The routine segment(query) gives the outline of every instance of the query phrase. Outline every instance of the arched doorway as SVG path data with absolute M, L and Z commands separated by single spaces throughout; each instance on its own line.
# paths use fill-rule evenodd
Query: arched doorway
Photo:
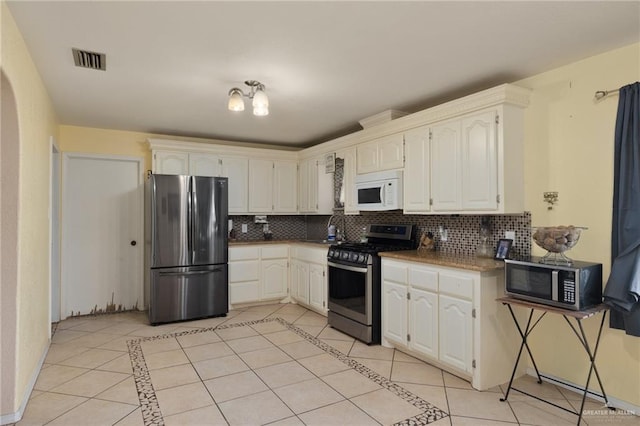
M 1 72 L 0 89 L 1 100 L 0 119 L 1 124 L 0 141 L 0 318 L 2 341 L 0 349 L 0 375 L 3 381 L 0 402 L 0 414 L 13 413 L 19 408 L 14 406 L 16 399 L 16 374 L 17 326 L 16 322 L 17 312 L 18 230 L 19 151 L 19 131 L 17 109 L 14 93 L 11 85 L 4 72 Z

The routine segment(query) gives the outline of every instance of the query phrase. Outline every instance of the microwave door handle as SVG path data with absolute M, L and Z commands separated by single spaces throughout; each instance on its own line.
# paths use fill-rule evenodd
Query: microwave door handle
M 380 187 L 380 197 L 381 203 L 382 205 L 386 205 L 385 198 L 385 189 L 384 182 Z
M 554 301 L 558 301 L 559 297 L 558 292 L 558 287 L 559 271 L 557 270 L 553 270 L 552 273 L 552 295 L 551 299 Z

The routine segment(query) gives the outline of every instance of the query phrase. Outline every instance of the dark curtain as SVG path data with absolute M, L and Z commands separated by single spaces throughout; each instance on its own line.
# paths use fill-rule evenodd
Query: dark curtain
M 604 293 L 604 301 L 611 307 L 610 324 L 611 328 L 624 329 L 627 334 L 640 337 L 640 81 L 620 88 L 615 133 L 613 216 L 612 231 L 612 269 Z

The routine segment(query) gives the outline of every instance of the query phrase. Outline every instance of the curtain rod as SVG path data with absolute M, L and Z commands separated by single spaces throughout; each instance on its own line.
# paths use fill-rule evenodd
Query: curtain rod
M 598 100 L 599 100 L 605 97 L 610 94 L 618 93 L 619 91 L 619 89 L 615 89 L 613 90 L 604 90 L 606 91 L 600 90 L 595 92 L 595 99 Z

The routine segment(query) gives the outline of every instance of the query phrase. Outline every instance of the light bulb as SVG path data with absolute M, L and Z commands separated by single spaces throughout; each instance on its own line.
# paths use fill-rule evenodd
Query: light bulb
M 244 101 L 242 97 L 242 93 L 239 89 L 235 88 L 229 92 L 228 109 L 232 111 L 244 111 Z
M 257 108 L 268 108 L 269 104 L 268 98 L 266 94 L 262 88 L 258 88 L 255 93 L 253 99 L 253 104 L 254 109 Z

